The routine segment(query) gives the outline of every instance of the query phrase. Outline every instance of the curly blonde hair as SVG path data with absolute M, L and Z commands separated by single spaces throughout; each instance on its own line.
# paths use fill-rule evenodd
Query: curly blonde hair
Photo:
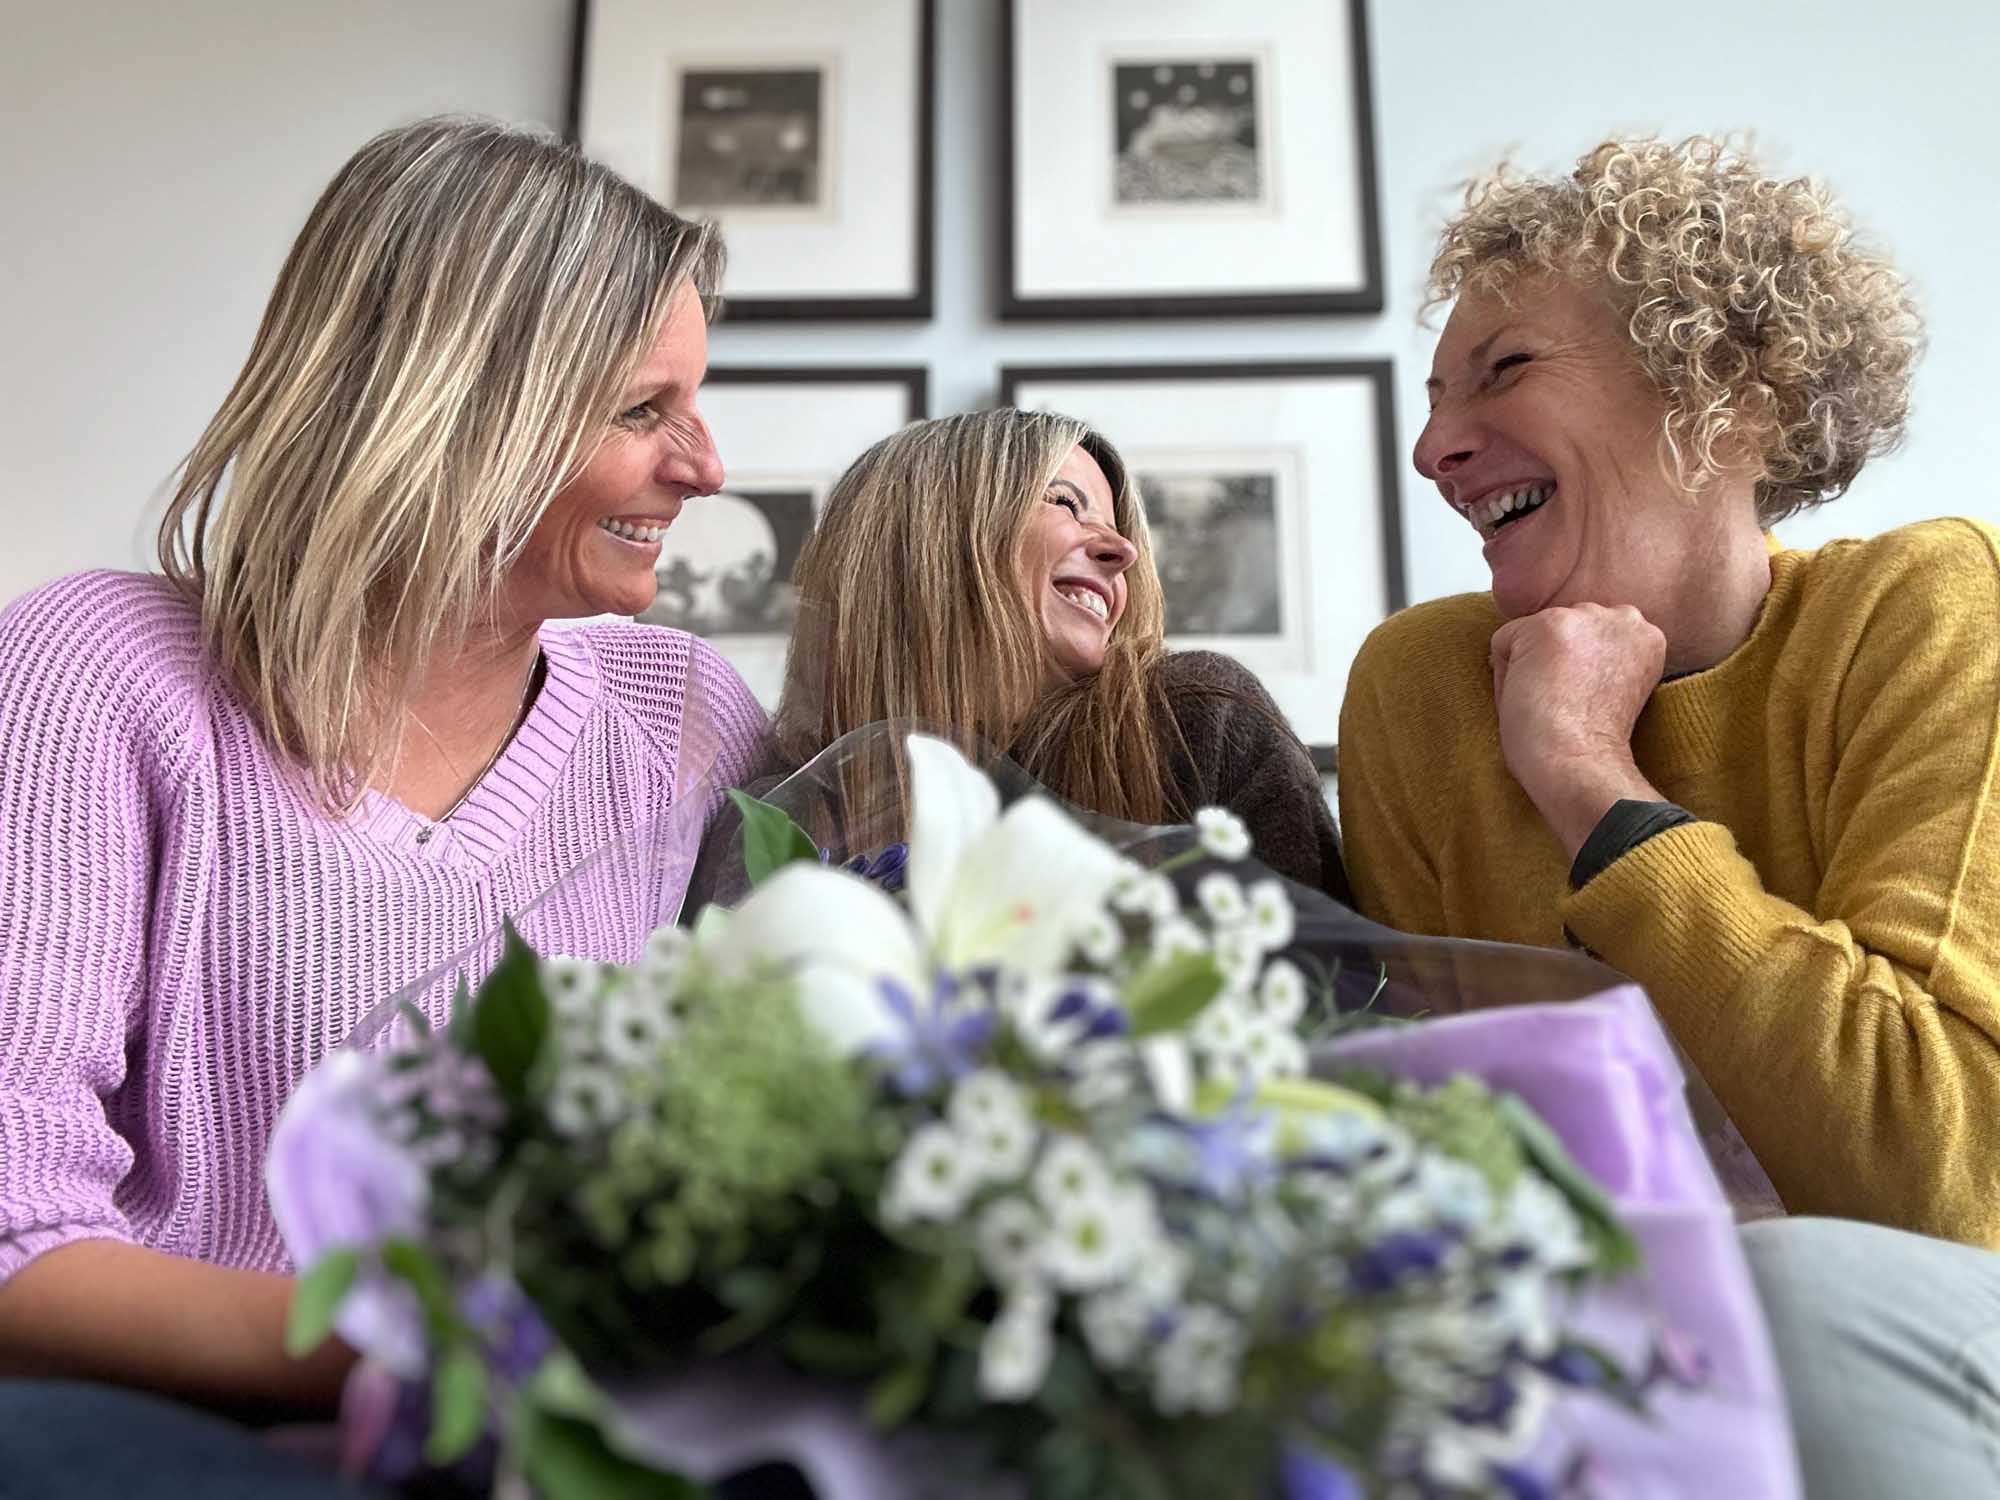
M 1665 398 L 1664 457 L 1685 485 L 1697 487 L 1746 451 L 1760 462 L 1755 502 L 1765 526 L 1842 494 L 1869 458 L 1893 450 L 1905 435 L 1912 371 L 1923 347 L 1922 323 L 1905 278 L 1884 255 L 1859 241 L 1850 221 L 1824 185 L 1807 178 L 1770 178 L 1742 145 L 1697 135 L 1676 143 L 1653 138 L 1606 141 L 1589 152 L 1567 178 L 1533 178 L 1504 165 L 1465 185 L 1463 210 L 1446 225 L 1429 271 L 1427 308 L 1467 291 L 1499 293 L 1522 272 L 1587 278 L 1605 289 L 1624 318 L 1640 363 Z

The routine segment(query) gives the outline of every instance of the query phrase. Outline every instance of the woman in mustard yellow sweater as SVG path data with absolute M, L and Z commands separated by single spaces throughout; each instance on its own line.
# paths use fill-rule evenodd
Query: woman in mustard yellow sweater
M 1989 1247 L 2000 1244 L 2000 827 L 1994 783 L 2000 725 L 2000 535 L 1984 524 L 1946 519 L 1804 553 L 1777 549 L 1770 527 L 1847 489 L 1866 461 L 1900 441 L 1922 329 L 1899 273 L 1862 243 L 1816 183 L 1772 180 L 1742 155 L 1701 139 L 1607 141 L 1559 180 L 1498 174 L 1471 187 L 1430 268 L 1433 300 L 1455 302 L 1433 362 L 1415 465 L 1483 539 L 1492 592 L 1419 605 L 1381 626 L 1356 660 L 1342 712 L 1340 799 L 1351 879 L 1365 914 L 1410 931 L 1588 949 L 1638 980 L 1743 1131 L 1791 1211 L 1873 1221 Z M 1748 1238 L 1785 1345 L 1789 1302 L 1819 1266 L 1864 1264 L 1891 1282 L 1973 1267 L 1969 1308 L 2000 1319 L 2000 1258 L 1860 1226 L 1799 1226 Z M 1788 1358 L 1814 1495 L 1867 1481 L 1833 1429 L 1811 1431 L 1810 1370 L 1841 1367 L 1792 1349 Z

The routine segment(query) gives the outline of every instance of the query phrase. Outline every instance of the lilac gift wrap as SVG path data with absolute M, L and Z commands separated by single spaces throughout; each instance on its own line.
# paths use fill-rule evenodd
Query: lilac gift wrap
M 1520 1096 L 1555 1130 L 1575 1159 L 1599 1181 L 1644 1251 L 1644 1269 L 1578 1303 L 1573 1330 L 1620 1356 L 1629 1367 L 1643 1366 L 1657 1337 L 1706 1366 L 1694 1388 L 1656 1387 L 1648 1417 L 1638 1418 L 1587 1394 L 1561 1397 L 1539 1459 L 1553 1468 L 1561 1451 L 1581 1447 L 1591 1456 L 1592 1494 L 1627 1499 L 1725 1495 L 1734 1500 L 1789 1500 L 1802 1494 L 1779 1372 L 1730 1206 L 1702 1149 L 1674 1051 L 1642 990 L 1627 984 L 1575 1002 L 1513 1006 L 1355 1033 L 1314 1049 L 1313 1068 L 1320 1075 L 1357 1065 L 1432 1084 L 1462 1073 Z

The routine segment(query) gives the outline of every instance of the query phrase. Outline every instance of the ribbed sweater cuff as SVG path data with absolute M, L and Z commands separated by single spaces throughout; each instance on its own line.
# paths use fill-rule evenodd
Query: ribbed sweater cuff
M 1754 867 L 1740 854 L 1729 830 L 1716 822 L 1698 821 L 1667 830 L 1626 853 L 1562 902 L 1563 923 L 1578 942 L 1646 987 L 1674 1031 L 1693 1050 L 1720 1018 L 1743 975 L 1780 940 L 1790 908 L 1767 894 Z

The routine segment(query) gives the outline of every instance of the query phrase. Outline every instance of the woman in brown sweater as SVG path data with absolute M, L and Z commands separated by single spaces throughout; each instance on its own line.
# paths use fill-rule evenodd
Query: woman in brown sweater
M 1256 857 L 1283 877 L 1348 901 L 1336 826 L 1311 759 L 1257 679 L 1237 662 L 1212 653 L 1169 653 L 1163 644 L 1164 608 L 1138 493 L 1114 447 L 1078 420 L 1005 408 L 913 424 L 864 452 L 837 484 L 794 572 L 800 603 L 763 786 L 796 769 L 841 736 L 869 723 L 909 719 L 980 757 L 1000 748 L 1045 787 L 1077 808 L 1146 825 L 1186 822 L 1199 806 L 1226 806 L 1246 822 Z

